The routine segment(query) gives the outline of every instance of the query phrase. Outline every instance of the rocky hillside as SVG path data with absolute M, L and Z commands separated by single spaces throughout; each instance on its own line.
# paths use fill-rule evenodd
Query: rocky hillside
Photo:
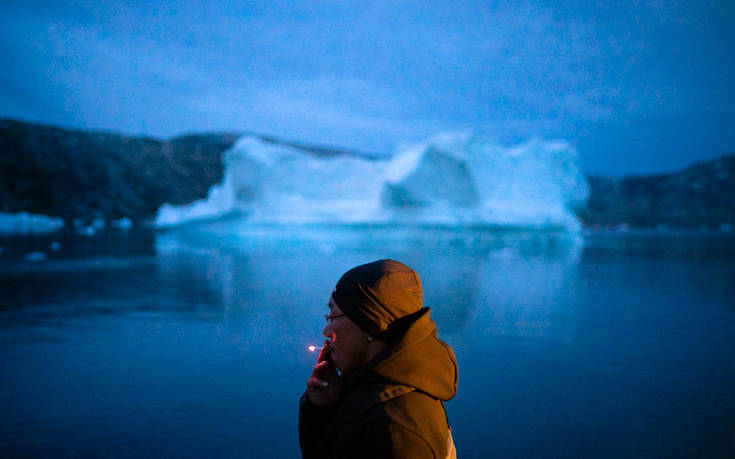
M 151 219 L 162 203 L 183 204 L 205 197 L 210 187 L 223 179 L 222 155 L 238 137 L 237 133 L 187 135 L 167 140 L 127 136 L 105 132 L 78 131 L 5 119 L 0 121 L 0 212 L 27 212 L 84 221 L 100 218 L 111 220 L 127 216 L 138 221 Z M 613 226 L 623 223 L 633 226 L 654 226 L 662 224 L 689 226 L 735 224 L 735 154 L 717 160 L 696 164 L 678 173 L 617 179 L 597 176 L 589 177 L 591 192 L 587 207 L 579 213 L 585 226 Z M 375 155 L 345 150 L 290 143 L 272 137 L 258 136 L 266 142 L 286 144 L 320 156 L 348 154 L 370 157 Z
M 653 176 L 633 176 L 620 179 L 596 176 L 589 177 L 590 195 L 586 209 L 579 215 L 587 226 L 610 226 L 624 223 L 634 227 L 647 227 L 665 224 L 676 227 L 704 226 L 717 227 L 724 224 L 735 225 L 735 155 L 729 155 L 716 160 L 698 163 L 680 172 Z
M 221 154 L 238 138 L 237 134 L 209 134 L 184 136 L 165 141 L 151 138 L 131 137 L 111 133 L 76 131 L 9 120 L 0 120 L 0 212 L 26 212 L 61 217 L 66 220 L 79 219 L 88 221 L 95 218 L 115 219 L 127 216 L 137 220 L 149 218 L 163 202 L 183 204 L 205 196 L 211 184 L 221 181 L 223 173 Z

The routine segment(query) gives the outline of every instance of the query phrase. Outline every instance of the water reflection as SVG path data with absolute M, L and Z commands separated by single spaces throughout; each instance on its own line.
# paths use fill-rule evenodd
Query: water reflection
M 735 425 L 732 393 L 735 325 L 735 245 L 732 237 L 680 238 L 643 235 L 589 235 L 584 244 L 564 233 L 492 229 L 398 228 L 253 228 L 219 232 L 187 230 L 120 242 L 84 239 L 78 252 L 71 240 L 39 262 L 28 262 L 19 248 L 0 253 L 0 348 L 3 377 L 0 393 L 0 456 L 103 456 L 114 449 L 117 455 L 298 457 L 294 409 L 315 360 L 307 345 L 320 343 L 327 298 L 340 274 L 353 266 L 382 257 L 398 258 L 418 270 L 425 284 L 425 303 L 432 307 L 443 338 L 453 346 L 460 362 L 460 393 L 447 405 L 457 434 L 455 441 L 463 457 L 486 457 L 488 443 L 502 456 L 640 456 L 732 456 L 733 446 L 724 427 Z M 49 241 L 28 239 L 27 251 L 49 246 Z M 650 438 L 680 438 L 681 443 L 652 442 Z M 140 250 L 118 254 L 115 247 L 126 245 Z
M 205 284 L 217 295 L 226 322 L 249 338 L 243 340 L 251 345 L 270 346 L 275 342 L 296 347 L 319 339 L 321 312 L 325 310 L 329 293 L 341 274 L 353 266 L 380 258 L 396 258 L 418 270 L 424 284 L 426 306 L 430 306 L 443 334 L 466 334 L 465 339 L 485 343 L 489 335 L 497 336 L 570 340 L 574 333 L 574 302 L 569 293 L 581 247 L 578 237 L 561 231 L 541 231 L 476 228 L 384 228 L 310 227 L 297 231 L 292 227 L 259 228 L 223 233 L 209 229 L 190 228 L 162 233 L 156 236 L 158 273 L 165 285 L 180 286 L 188 293 L 194 285 Z

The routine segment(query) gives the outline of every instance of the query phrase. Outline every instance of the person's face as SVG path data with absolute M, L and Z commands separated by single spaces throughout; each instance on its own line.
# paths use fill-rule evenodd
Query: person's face
M 331 359 L 335 366 L 343 373 L 349 373 L 366 363 L 367 358 L 368 335 L 346 316 L 342 312 L 330 296 L 329 304 L 330 312 L 329 316 L 333 318 L 329 319 L 326 326 L 323 331 L 323 335 L 330 340 L 329 350 Z

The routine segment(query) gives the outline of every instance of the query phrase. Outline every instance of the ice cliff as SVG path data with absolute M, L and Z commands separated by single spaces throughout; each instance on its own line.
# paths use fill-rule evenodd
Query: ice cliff
M 399 147 L 393 156 L 382 160 L 346 155 L 320 157 L 289 146 L 269 143 L 252 136 L 241 137 L 224 156 L 225 172 L 223 182 L 212 187 L 207 198 L 184 206 L 163 205 L 158 212 L 155 224 L 162 229 L 204 219 L 211 220 L 238 214 L 253 223 L 370 223 L 528 226 L 533 227 L 562 226 L 572 229 L 580 227 L 573 211 L 585 205 L 588 194 L 588 184 L 580 170 L 576 150 L 565 142 L 533 138 L 517 146 L 505 147 L 481 135 L 444 134 L 419 142 Z

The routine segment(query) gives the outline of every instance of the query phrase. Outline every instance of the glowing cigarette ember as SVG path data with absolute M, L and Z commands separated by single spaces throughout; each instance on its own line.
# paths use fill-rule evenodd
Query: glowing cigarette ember
M 309 345 L 311 346 L 308 346 L 309 351 L 312 352 L 316 352 L 314 351 L 318 348 L 314 345 Z

